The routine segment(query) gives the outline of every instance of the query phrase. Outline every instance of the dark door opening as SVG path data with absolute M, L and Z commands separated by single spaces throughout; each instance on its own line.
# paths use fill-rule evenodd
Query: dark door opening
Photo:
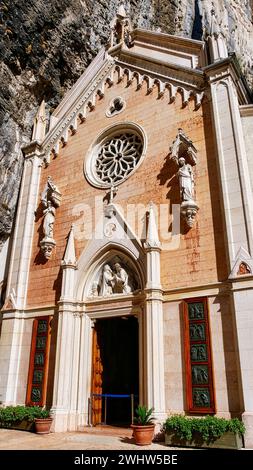
M 100 319 L 96 321 L 93 342 L 93 387 L 92 393 L 100 393 L 104 395 L 129 395 L 134 394 L 134 408 L 138 402 L 139 384 L 138 332 L 138 320 L 132 316 L 120 318 Z M 105 421 L 106 415 L 106 424 L 115 425 L 131 425 L 131 401 L 130 397 L 107 397 L 107 399 L 94 400 L 94 408 L 96 412 L 95 420 L 93 419 L 93 424 L 97 424 Z

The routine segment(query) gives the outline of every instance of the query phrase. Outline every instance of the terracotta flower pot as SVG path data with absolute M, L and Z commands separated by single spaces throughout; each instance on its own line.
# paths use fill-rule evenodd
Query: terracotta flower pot
M 50 433 L 51 423 L 52 425 L 53 418 L 35 418 L 34 423 L 35 421 L 35 429 L 36 433 L 41 434 L 46 434 Z
M 130 426 L 133 430 L 133 435 L 136 444 L 142 446 L 151 444 L 154 436 L 154 430 L 155 426 L 154 424 L 146 425 L 134 425 L 134 424 Z

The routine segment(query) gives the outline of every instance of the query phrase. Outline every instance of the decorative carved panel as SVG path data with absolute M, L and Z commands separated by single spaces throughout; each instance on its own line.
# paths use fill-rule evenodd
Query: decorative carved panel
M 106 112 L 106 116 L 108 117 L 112 117 L 120 113 L 125 109 L 126 105 L 125 101 L 120 97 L 116 97 L 111 101 L 109 106 Z
M 215 413 L 213 381 L 211 354 L 210 336 L 209 327 L 207 299 L 194 299 L 186 300 L 184 304 L 184 329 L 186 376 L 186 383 L 188 411 L 194 413 Z
M 133 292 L 139 288 L 139 283 L 137 279 L 136 273 L 132 270 L 130 265 L 126 262 L 117 256 L 114 256 L 102 265 L 96 273 L 92 280 L 91 286 L 87 296 L 92 297 L 105 297 L 117 294 L 129 294 Z
M 49 357 L 50 341 L 50 321 L 51 317 L 47 316 L 48 317 L 41 317 L 34 320 L 31 346 L 30 359 L 26 404 L 30 406 L 32 405 L 44 406 L 46 402 L 46 393 Z
M 84 172 L 87 179 L 92 185 L 101 188 L 109 188 L 117 186 L 130 176 L 139 166 L 145 157 L 147 144 L 147 140 L 145 132 L 138 124 L 130 122 L 124 122 L 111 125 L 101 133 L 93 143 L 84 162 Z
M 99 179 L 104 183 L 115 184 L 125 179 L 132 171 L 138 163 L 142 154 L 143 145 L 140 137 L 133 133 L 129 133 L 119 134 L 109 138 L 104 142 L 100 149 L 95 162 L 95 170 Z

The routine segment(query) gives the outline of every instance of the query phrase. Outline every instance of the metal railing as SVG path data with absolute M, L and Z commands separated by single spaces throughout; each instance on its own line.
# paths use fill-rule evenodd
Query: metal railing
M 103 400 L 104 397 L 104 419 L 105 420 L 98 424 L 107 424 L 107 402 L 108 398 L 130 398 L 131 412 L 131 424 L 133 424 L 134 416 L 134 398 L 138 395 L 130 394 L 100 394 L 92 393 L 89 399 L 88 400 L 88 425 L 91 426 L 93 425 L 93 411 L 94 413 L 93 402 L 94 398 L 100 398 Z

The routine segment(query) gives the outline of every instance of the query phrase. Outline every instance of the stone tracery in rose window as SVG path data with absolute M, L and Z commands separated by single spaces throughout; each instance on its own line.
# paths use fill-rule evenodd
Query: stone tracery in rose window
M 104 183 L 111 184 L 119 182 L 125 179 L 134 169 L 138 163 L 141 157 L 143 149 L 143 144 L 141 138 L 137 135 L 133 133 L 123 133 L 118 135 L 108 138 L 102 145 L 98 153 L 95 164 L 95 170 L 99 179 Z

